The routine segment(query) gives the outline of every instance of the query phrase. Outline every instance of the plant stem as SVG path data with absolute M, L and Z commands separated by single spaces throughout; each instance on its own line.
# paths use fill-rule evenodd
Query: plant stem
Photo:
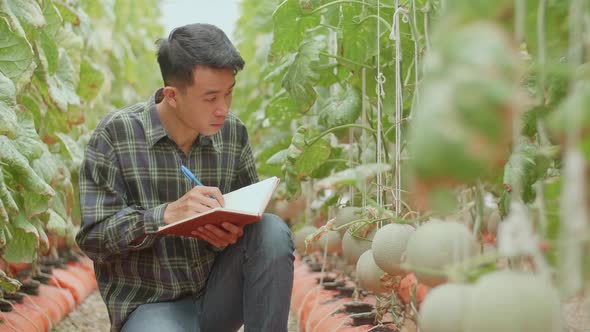
M 315 9 L 310 12 L 304 14 L 303 16 L 308 16 L 313 15 L 318 12 L 328 7 L 335 5 L 344 3 L 355 4 L 359 4 L 364 6 L 368 6 L 373 8 L 377 8 L 377 6 L 372 4 L 361 1 L 355 0 L 338 0 L 323 5 Z M 393 6 L 385 5 L 381 4 L 381 7 L 386 8 L 393 8 Z
M 306 145 L 310 146 L 314 144 L 320 139 L 324 136 L 334 131 L 346 128 L 350 128 L 354 127 L 361 128 L 370 132 L 375 136 L 376 135 L 376 131 L 371 128 L 362 125 L 356 124 L 345 124 L 347 125 L 343 125 L 331 128 L 325 131 L 310 139 L 310 141 L 306 141 Z
M 327 57 L 336 59 L 337 60 L 344 61 L 350 63 L 369 69 L 374 69 L 371 66 L 354 61 L 337 55 L 331 54 L 327 52 L 323 51 L 320 51 L 319 54 Z

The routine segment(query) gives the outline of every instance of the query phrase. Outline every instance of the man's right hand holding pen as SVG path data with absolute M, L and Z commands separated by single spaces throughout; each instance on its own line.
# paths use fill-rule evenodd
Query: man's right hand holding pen
M 189 170 L 182 166 L 182 172 L 189 178 L 195 182 L 196 186 L 176 201 L 169 203 L 166 208 L 164 214 L 164 223 L 170 224 L 196 214 L 204 212 L 217 207 L 225 205 L 223 196 L 219 188 L 213 187 L 203 186 Z M 208 242 L 216 247 L 224 247 L 237 241 L 237 239 L 243 235 L 243 229 L 230 223 L 223 223 L 222 228 L 211 225 L 207 225 L 197 228 L 198 237 Z

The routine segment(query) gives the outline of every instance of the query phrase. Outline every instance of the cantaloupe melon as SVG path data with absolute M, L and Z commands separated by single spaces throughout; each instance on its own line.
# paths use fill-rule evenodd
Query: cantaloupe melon
M 339 227 L 344 225 L 350 222 L 362 218 L 362 208 L 358 207 L 348 206 L 346 207 L 340 208 L 336 214 L 334 224 L 335 227 Z M 339 231 L 343 236 L 347 229 L 344 227 L 339 229 Z
M 480 278 L 472 290 L 470 303 L 465 312 L 464 331 L 480 331 L 485 332 L 489 331 L 516 332 L 526 331 L 545 332 L 553 332 L 560 331 L 560 304 L 557 291 L 549 282 L 537 275 L 530 273 L 515 271 L 498 271 Z
M 372 241 L 376 233 L 375 227 L 367 233 L 365 237 L 360 237 L 360 234 L 354 235 L 356 227 L 349 227 L 347 232 L 344 235 L 342 241 L 342 247 L 343 257 L 349 265 L 355 266 L 360 256 L 367 250 L 371 249 Z M 370 227 L 369 225 L 364 227 Z
M 301 255 L 305 255 L 305 239 L 308 235 L 313 233 L 317 231 L 319 229 L 315 227 L 307 225 L 302 227 L 294 232 L 294 243 L 296 251 Z M 312 250 L 314 250 L 318 248 L 314 245 L 313 244 Z
M 405 257 L 405 263 L 417 268 L 415 271 L 419 282 L 432 287 L 444 282 L 445 278 L 425 274 L 418 271 L 421 269 L 428 269 L 443 272 L 445 268 L 455 263 L 461 262 L 465 259 L 473 256 L 478 253 L 478 246 L 474 237 L 465 225 L 454 222 L 444 222 L 434 219 L 419 227 L 412 235 L 408 241 Z
M 341 234 L 337 231 L 329 231 L 323 234 L 322 234 L 318 241 L 317 246 L 322 252 L 325 248 L 328 253 L 342 253 L 342 238 Z M 327 243 L 327 248 L 326 246 Z
M 410 237 L 415 231 L 414 227 L 406 224 L 387 224 L 378 230 L 373 240 L 371 248 L 372 249 L 375 262 L 381 269 L 391 275 L 401 275 L 403 272 L 399 265 L 402 259 L 402 256 L 406 250 L 407 243 Z
M 380 281 L 381 277 L 385 272 L 378 267 L 375 263 L 373 256 L 372 250 L 369 249 L 362 254 L 359 258 L 356 268 L 356 274 L 358 279 L 358 283 L 360 287 L 368 291 L 378 293 L 382 293 L 387 291 L 382 285 Z
M 428 294 L 420 306 L 419 325 L 421 332 L 468 332 L 463 329 L 464 314 L 469 304 L 472 285 L 448 283 L 438 286 L 430 290 Z

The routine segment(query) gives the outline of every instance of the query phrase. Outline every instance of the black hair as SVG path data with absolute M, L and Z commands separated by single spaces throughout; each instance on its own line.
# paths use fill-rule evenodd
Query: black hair
M 236 73 L 244 67 L 245 63 L 240 54 L 222 30 L 211 24 L 196 23 L 183 26 L 172 30 L 168 38 L 159 39 L 156 43 L 158 47 L 157 58 L 165 86 L 174 85 L 181 88 L 192 85 L 193 81 L 193 70 L 198 66 L 217 68 L 231 68 Z

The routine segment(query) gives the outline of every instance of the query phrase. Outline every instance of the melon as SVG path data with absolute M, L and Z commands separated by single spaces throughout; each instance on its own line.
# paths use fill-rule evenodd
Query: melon
M 339 227 L 344 225 L 348 223 L 361 218 L 362 216 L 362 208 L 358 207 L 349 206 L 339 209 L 335 216 L 334 227 Z M 346 227 L 344 227 L 339 229 L 339 231 L 343 236 L 346 231 Z
M 300 216 L 305 212 L 306 204 L 306 198 L 303 196 L 301 196 L 296 199 L 291 201 L 285 200 L 276 201 L 275 206 L 275 213 L 285 221 L 293 221 Z
M 461 284 L 450 283 L 441 285 L 431 289 L 420 306 L 419 325 L 421 332 L 468 332 L 463 327 L 464 314 L 469 304 L 472 286 Z
M 513 271 L 498 271 L 484 276 L 477 282 L 472 291 L 469 305 L 464 313 L 464 331 L 492 331 L 515 332 L 525 331 L 546 332 L 560 331 L 560 305 L 558 293 L 551 284 L 540 276 L 525 272 Z
M 318 241 L 317 246 L 322 252 L 325 248 L 328 253 L 338 253 L 342 252 L 342 238 L 341 234 L 337 231 L 331 230 L 321 235 Z
M 415 271 L 419 282 L 431 287 L 435 286 L 441 283 L 445 282 L 445 278 L 440 276 L 433 276 L 425 273 L 421 273 L 420 269 L 426 269 L 444 273 L 445 268 L 451 265 L 462 261 L 467 258 L 474 256 L 478 253 L 478 245 L 474 237 L 465 225 L 454 222 L 445 222 L 433 219 L 418 228 L 411 236 L 407 244 L 404 262 L 417 269 Z
M 342 241 L 342 249 L 343 257 L 348 265 L 355 266 L 360 256 L 367 250 L 371 249 L 372 241 L 377 231 L 374 228 L 367 233 L 365 237 L 360 237 L 358 232 L 356 236 L 354 235 L 356 227 L 349 227 L 347 232 L 344 235 Z
M 399 266 L 402 260 L 402 256 L 406 250 L 407 243 L 410 237 L 415 231 L 414 227 L 406 224 L 387 224 L 377 231 L 373 240 L 371 248 L 373 252 L 375 263 L 383 270 L 389 274 L 394 276 L 403 274 L 403 270 Z
M 294 237 L 293 235 L 295 248 L 298 253 L 302 255 L 305 255 L 305 240 L 308 235 L 315 233 L 318 229 L 317 227 L 307 225 L 300 228 L 294 232 Z M 317 245 L 313 244 L 312 245 L 312 251 L 317 249 Z
M 383 286 L 380 281 L 381 276 L 386 273 L 378 267 L 375 262 L 373 258 L 372 250 L 369 249 L 362 254 L 359 258 L 356 267 L 356 274 L 358 281 L 359 286 L 364 289 L 371 292 L 380 293 L 388 291 Z

